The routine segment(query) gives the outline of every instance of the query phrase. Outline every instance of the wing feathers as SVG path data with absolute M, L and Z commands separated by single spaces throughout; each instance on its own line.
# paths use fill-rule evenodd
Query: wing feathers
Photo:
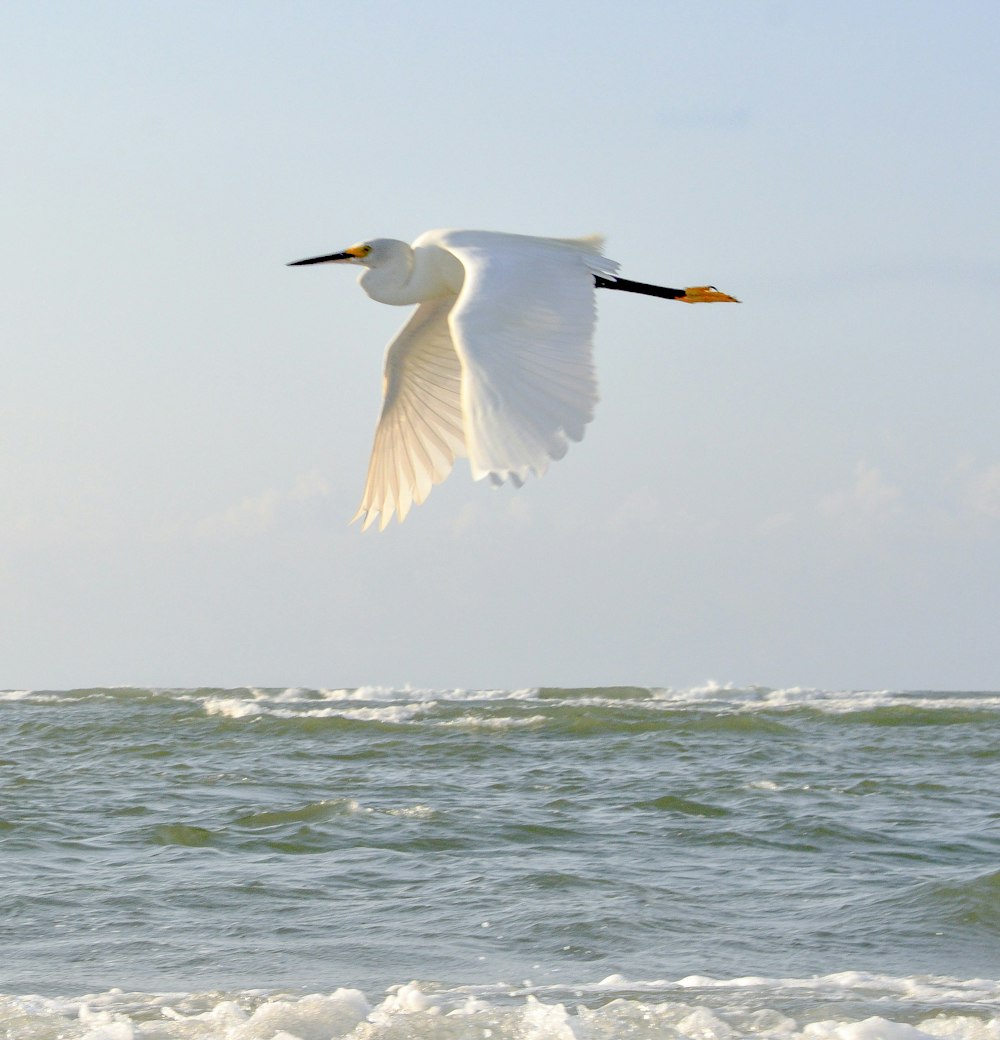
M 385 392 L 361 504 L 353 520 L 363 518 L 363 529 L 371 525 L 378 516 L 380 529 L 384 529 L 395 512 L 402 522 L 412 505 L 422 503 L 433 486 L 448 475 L 456 458 L 466 452 L 460 400 L 461 367 L 453 346 L 446 318 L 455 298 L 446 296 L 421 303 L 387 349 L 385 364 Z
M 571 440 L 579 440 L 594 413 L 598 393 L 591 352 L 595 317 L 593 273 L 614 271 L 616 265 L 599 255 L 600 239 L 554 240 L 454 231 L 443 236 L 443 243 L 465 266 L 465 282 L 450 317 L 455 347 L 463 366 L 462 406 L 465 418 L 466 442 L 474 478 L 523 480 L 530 471 L 541 476 L 550 460 L 563 457 Z

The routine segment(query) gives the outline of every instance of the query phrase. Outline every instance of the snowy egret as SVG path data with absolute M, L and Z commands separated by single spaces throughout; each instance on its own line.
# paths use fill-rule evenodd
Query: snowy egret
M 413 503 L 422 503 L 434 484 L 444 481 L 457 457 L 468 456 L 474 480 L 489 477 L 497 485 L 508 479 L 520 486 L 530 471 L 541 477 L 551 460 L 564 456 L 570 440 L 579 441 L 593 415 L 597 394 L 592 355 L 595 314 L 594 288 L 615 289 L 689 302 L 739 302 L 711 286 L 673 289 L 618 278 L 618 264 L 602 256 L 603 238 L 555 239 L 467 230 L 428 231 L 412 244 L 390 239 L 371 239 L 337 253 L 296 261 L 288 266 L 328 263 L 361 264 L 360 285 L 374 301 L 418 307 L 385 351 L 383 400 L 362 500 L 354 520 L 363 519 L 363 530 L 378 517 L 383 530 L 395 511 L 402 522 Z

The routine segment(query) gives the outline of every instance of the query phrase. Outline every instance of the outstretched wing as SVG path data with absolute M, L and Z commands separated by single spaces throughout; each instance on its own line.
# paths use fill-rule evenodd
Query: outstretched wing
M 447 317 L 456 297 L 450 295 L 421 303 L 387 348 L 384 369 L 384 399 L 375 435 L 365 488 L 359 509 L 351 522 L 363 517 L 365 530 L 378 516 L 380 529 L 384 529 L 395 511 L 402 522 L 413 503 L 422 503 L 434 484 L 441 482 L 451 471 L 455 458 L 465 454 L 461 402 L 461 366 L 453 345 Z
M 463 369 L 461 398 L 465 424 L 466 446 L 475 480 L 489 475 L 496 484 L 508 479 L 521 483 L 530 471 L 541 476 L 550 461 L 564 456 L 570 440 L 580 440 L 598 399 L 591 346 L 595 324 L 594 273 L 612 274 L 617 265 L 600 255 L 601 239 L 557 240 L 494 233 L 457 231 L 443 233 L 439 242 L 462 262 L 466 272 L 463 286 L 449 317 L 455 348 Z

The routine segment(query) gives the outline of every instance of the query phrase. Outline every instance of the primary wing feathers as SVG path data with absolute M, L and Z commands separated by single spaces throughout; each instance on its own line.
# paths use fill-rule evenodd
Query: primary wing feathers
M 384 397 L 361 504 L 353 520 L 364 518 L 365 529 L 379 516 L 380 530 L 386 526 L 395 511 L 402 522 L 413 503 L 422 503 L 434 484 L 441 482 L 450 472 L 455 458 L 466 453 L 461 404 L 461 367 L 452 342 L 447 319 L 455 298 L 448 295 L 421 303 L 388 347 L 385 360 Z
M 541 476 L 550 461 L 566 454 L 567 439 L 579 440 L 595 409 L 597 392 L 592 355 L 592 340 L 596 318 L 593 274 L 613 274 L 617 265 L 600 255 L 601 239 L 560 240 L 477 232 L 445 232 L 437 240 L 462 262 L 466 272 L 463 287 L 449 318 L 456 350 L 462 364 L 462 408 L 465 421 L 466 443 L 474 478 L 522 481 L 530 471 Z

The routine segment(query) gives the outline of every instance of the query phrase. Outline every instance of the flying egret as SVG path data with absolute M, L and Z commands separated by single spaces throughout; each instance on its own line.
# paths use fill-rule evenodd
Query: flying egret
M 618 264 L 602 255 L 603 238 L 556 239 L 471 230 L 428 231 L 411 245 L 392 239 L 372 239 L 332 254 L 296 261 L 288 266 L 333 263 L 361 265 L 359 283 L 372 300 L 393 305 L 418 305 L 385 350 L 383 400 L 362 500 L 353 520 L 363 519 L 364 530 L 378 517 L 383 530 L 395 512 L 402 523 L 413 504 L 423 502 L 434 484 L 444 481 L 457 457 L 468 456 L 474 480 L 488 477 L 498 485 L 509 479 L 519 487 L 530 471 L 541 477 L 551 460 L 564 456 L 570 440 L 579 441 L 598 401 L 591 346 L 596 318 L 594 288 L 618 289 L 692 303 L 738 301 L 710 286 L 674 290 L 618 278 Z

